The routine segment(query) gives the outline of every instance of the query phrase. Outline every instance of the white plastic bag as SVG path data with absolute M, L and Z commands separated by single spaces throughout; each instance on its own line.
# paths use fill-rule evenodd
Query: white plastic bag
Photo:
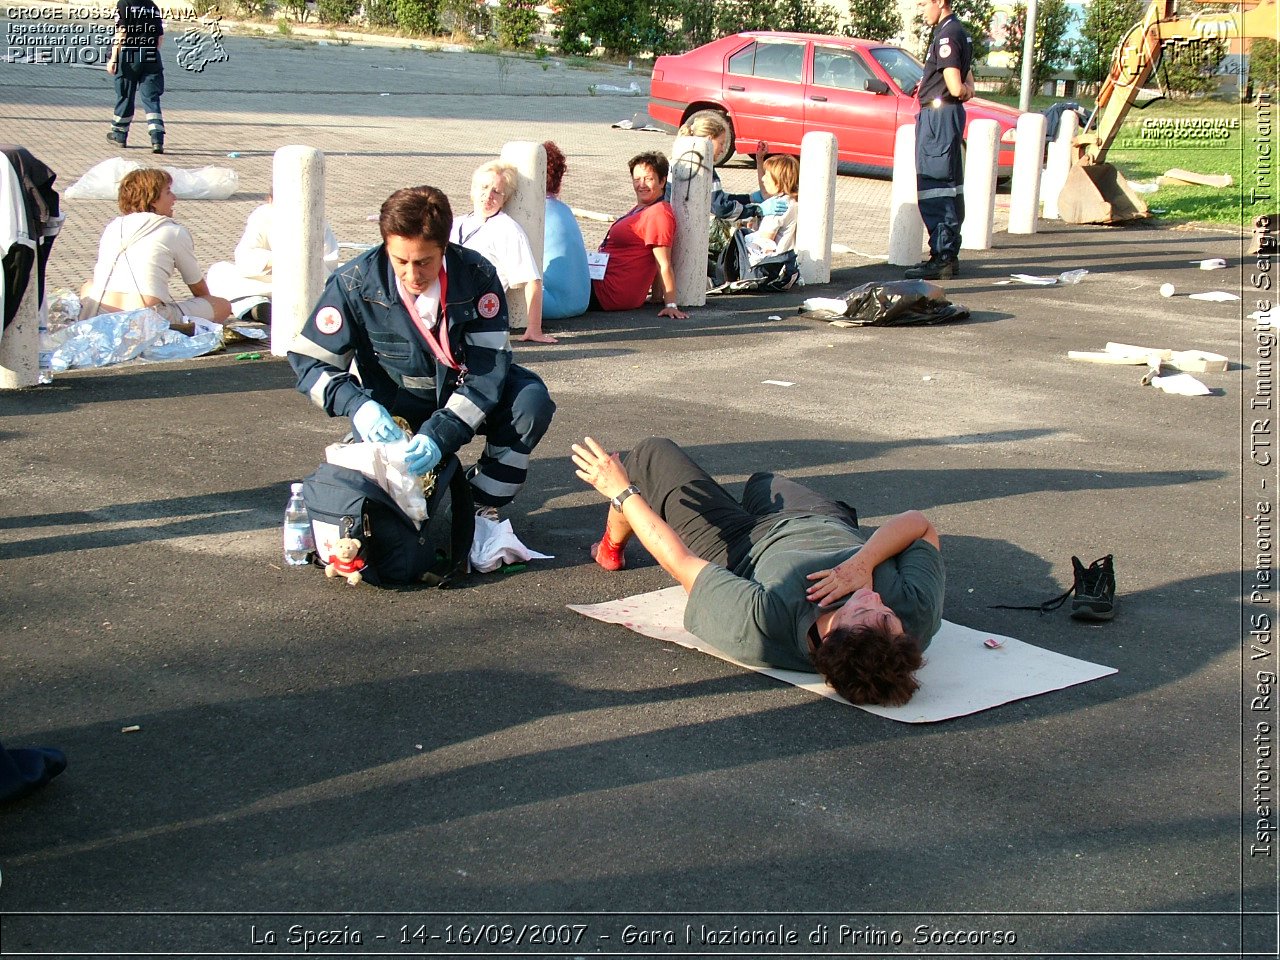
M 238 187 L 238 175 L 230 168 L 208 166 L 193 171 L 169 166 L 164 168 L 173 179 L 173 193 L 180 199 L 226 199 L 233 195 Z M 94 166 L 62 194 L 69 199 L 117 199 L 120 181 L 129 173 L 143 167 L 139 162 L 112 157 Z
M 427 507 L 421 480 L 408 472 L 404 465 L 404 453 L 408 440 L 402 440 L 392 444 L 370 443 L 335 443 L 326 447 L 326 462 L 358 471 L 376 483 L 393 498 L 399 507 L 416 523 L 420 523 L 427 518 Z
M 113 157 L 99 163 L 86 172 L 77 182 L 64 191 L 63 196 L 67 199 L 117 199 L 119 183 L 128 173 L 141 168 L 141 164 L 118 157 Z

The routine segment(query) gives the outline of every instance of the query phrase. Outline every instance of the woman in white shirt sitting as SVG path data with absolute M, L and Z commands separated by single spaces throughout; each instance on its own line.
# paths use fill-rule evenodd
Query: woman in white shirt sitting
M 109 223 L 103 232 L 93 278 L 81 287 L 82 319 L 103 313 L 129 311 L 149 306 L 175 326 L 183 324 L 186 316 L 222 322 L 231 316 L 231 304 L 225 299 L 211 295 L 195 255 L 194 242 L 188 229 L 172 219 L 176 198 L 172 190 L 172 177 L 162 169 L 146 168 L 130 172 L 121 180 L 117 202 L 122 215 Z M 179 301 L 169 291 L 169 279 L 176 267 L 193 297 Z
M 272 232 L 275 224 L 275 209 L 270 195 L 266 203 L 255 208 L 248 216 L 244 233 L 235 249 L 233 262 L 221 261 L 212 264 L 208 271 L 208 283 L 211 291 L 232 301 L 250 297 L 272 297 L 273 269 Z M 339 256 L 338 243 L 330 225 L 324 223 L 322 268 L 326 277 L 337 268 Z
M 473 175 L 471 194 L 474 211 L 453 221 L 449 240 L 482 254 L 496 267 L 503 287 L 509 295 L 517 288 L 521 288 L 527 315 L 527 326 L 521 342 L 556 343 L 556 339 L 542 332 L 543 281 L 540 268 L 534 257 L 527 236 L 521 226 L 501 209 L 515 193 L 517 182 L 515 167 L 501 161 L 492 161 L 477 168 Z

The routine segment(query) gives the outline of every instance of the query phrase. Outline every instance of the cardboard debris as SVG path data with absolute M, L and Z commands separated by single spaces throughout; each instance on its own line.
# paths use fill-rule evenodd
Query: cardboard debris
M 1175 351 L 1163 348 L 1152 348 L 1113 342 L 1108 342 L 1102 352 L 1068 351 L 1069 359 L 1095 363 L 1133 365 L 1154 365 L 1165 364 L 1181 371 L 1198 373 L 1213 372 L 1225 372 L 1229 367 L 1228 358 L 1222 355 L 1198 350 Z
M 1230 175 L 1220 174 L 1201 174 L 1179 168 L 1174 168 L 1167 171 L 1164 175 L 1157 178 L 1157 183 L 1162 186 L 1169 185 L 1198 185 L 1222 188 L 1231 186 L 1234 181 Z

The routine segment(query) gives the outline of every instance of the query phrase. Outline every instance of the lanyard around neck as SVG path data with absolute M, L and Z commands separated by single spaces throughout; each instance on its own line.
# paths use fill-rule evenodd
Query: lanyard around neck
M 455 370 L 461 370 L 462 366 L 454 358 L 449 342 L 446 311 L 447 295 L 447 274 L 442 263 L 438 277 L 440 286 L 440 297 L 437 309 L 438 320 L 435 326 L 439 338 L 420 316 L 415 302 L 410 299 L 402 283 L 397 282 L 397 289 L 404 305 L 411 319 L 438 361 Z

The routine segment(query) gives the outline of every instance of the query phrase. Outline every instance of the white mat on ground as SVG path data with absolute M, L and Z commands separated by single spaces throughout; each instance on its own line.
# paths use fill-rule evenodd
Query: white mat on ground
M 1012 638 L 974 630 L 945 620 L 926 652 L 927 664 L 916 674 L 922 685 L 907 705 L 900 707 L 859 706 L 870 713 L 907 723 L 935 722 L 989 709 L 1012 701 L 1053 691 L 1116 673 L 1116 669 L 1061 655 Z M 620 624 L 635 632 L 700 651 L 844 703 L 849 703 L 814 674 L 742 664 L 684 630 L 682 619 L 687 595 L 678 586 L 609 602 L 586 605 L 568 605 L 570 609 L 603 622 Z M 994 636 L 1003 645 L 997 649 L 988 648 L 983 642 Z

